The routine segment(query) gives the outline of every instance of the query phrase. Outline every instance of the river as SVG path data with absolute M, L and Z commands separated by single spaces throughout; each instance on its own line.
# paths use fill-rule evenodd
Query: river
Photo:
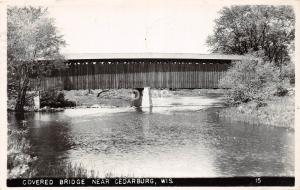
M 195 97 L 166 97 L 153 99 L 154 108 L 150 109 L 135 109 L 131 107 L 121 108 L 87 108 L 67 109 L 63 112 L 49 113 L 26 113 L 25 117 L 21 119 L 10 113 L 8 117 L 9 128 L 28 128 L 29 132 L 26 137 L 30 145 L 30 154 L 37 157 L 37 162 L 40 166 L 54 164 L 63 161 L 82 165 L 85 169 L 98 171 L 101 178 L 107 173 L 113 176 L 148 177 L 208 177 L 253 176 L 294 176 L 294 132 L 283 128 L 268 126 L 259 126 L 230 120 L 229 118 L 221 118 L 218 114 L 223 105 L 222 96 L 210 95 Z M 25 119 L 27 123 L 21 122 Z

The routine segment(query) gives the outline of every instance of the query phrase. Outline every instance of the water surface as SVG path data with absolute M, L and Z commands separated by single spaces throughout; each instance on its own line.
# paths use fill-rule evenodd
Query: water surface
M 33 156 L 37 156 L 39 165 L 55 164 L 62 161 L 81 164 L 86 168 L 98 171 L 100 176 L 109 173 L 115 176 L 153 177 L 196 177 L 251 176 L 294 176 L 294 133 L 283 128 L 253 125 L 240 122 L 231 121 L 227 118 L 220 118 L 218 112 L 222 109 L 223 98 L 216 96 L 201 96 L 199 97 L 172 97 L 154 98 L 153 103 L 155 107 L 151 110 L 147 109 L 137 110 L 133 108 L 91 108 L 71 109 L 56 113 L 33 113 L 25 115 L 26 127 L 30 129 L 27 138 L 31 146 L 30 151 Z M 15 115 L 9 114 L 9 127 L 24 127 L 20 119 L 16 119 Z

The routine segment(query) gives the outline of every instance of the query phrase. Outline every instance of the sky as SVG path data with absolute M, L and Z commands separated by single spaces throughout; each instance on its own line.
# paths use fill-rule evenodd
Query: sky
M 55 23 L 67 44 L 66 47 L 62 48 L 62 53 L 130 53 L 149 52 L 172 53 L 209 53 L 209 48 L 206 44 L 207 37 L 213 33 L 214 24 L 214 20 L 219 16 L 218 12 L 223 6 L 217 1 L 213 2 L 208 0 L 83 0 L 60 0 L 34 1 L 24 0 L 22 5 L 41 6 L 48 7 L 49 16 L 55 18 Z M 21 5 L 20 1 L 16 1 L 16 4 Z
M 210 53 L 209 48 L 206 44 L 206 40 L 209 35 L 213 34 L 214 24 L 214 20 L 220 16 L 218 12 L 225 6 L 229 6 L 233 4 L 250 4 L 249 0 L 182 0 L 15 0 L 11 0 L 9 4 L 23 6 L 21 5 L 44 6 L 48 8 L 51 17 L 55 18 L 55 23 L 67 43 L 66 47 L 62 48 L 62 53 L 137 53 L 141 52 L 178 53 Z M 267 1 L 261 0 L 254 0 L 250 3 L 263 4 L 274 4 L 274 0 Z M 286 4 L 287 0 L 281 2 L 277 0 L 276 3 Z
M 56 25 L 67 43 L 67 46 L 62 49 L 62 53 L 127 53 L 150 52 L 173 53 L 209 53 L 209 49 L 206 45 L 207 36 L 213 33 L 214 21 L 218 15 L 218 11 L 223 7 L 218 5 L 210 6 L 204 1 L 178 1 L 132 0 L 117 0 L 90 2 L 87 1 L 84 3 L 77 1 L 61 0 L 49 5 L 48 9 L 51 17 L 55 18 Z

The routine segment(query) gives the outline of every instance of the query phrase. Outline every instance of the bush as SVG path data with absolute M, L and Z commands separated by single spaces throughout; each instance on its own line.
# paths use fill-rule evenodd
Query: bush
M 287 91 L 289 90 L 281 86 L 279 86 L 278 85 L 277 90 L 274 94 L 276 96 L 283 96 L 287 95 L 289 91 Z
M 281 76 L 279 76 L 283 79 L 289 80 L 290 84 L 295 84 L 295 66 L 294 62 L 290 61 L 292 62 L 289 62 L 281 67 Z
M 230 88 L 227 95 L 229 104 L 236 104 L 245 103 L 251 101 L 259 102 L 263 102 L 273 96 L 285 96 L 288 92 L 289 84 L 288 80 L 283 79 L 282 74 L 281 69 L 269 62 L 264 61 L 260 60 L 247 60 L 240 63 L 235 63 L 228 71 L 225 76 L 221 79 L 220 83 L 220 87 L 225 88 Z
M 65 96 L 63 92 L 58 92 L 54 90 L 49 90 L 51 91 L 45 91 L 41 93 L 41 107 L 45 107 L 45 106 L 54 108 L 69 107 L 75 107 L 76 105 L 76 103 L 72 101 L 65 99 Z

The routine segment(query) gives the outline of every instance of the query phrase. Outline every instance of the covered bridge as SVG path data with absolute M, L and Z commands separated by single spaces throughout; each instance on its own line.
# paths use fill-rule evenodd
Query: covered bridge
M 33 80 L 32 83 L 35 89 L 45 90 L 53 88 L 67 90 L 92 89 L 107 89 L 130 88 L 132 89 L 148 87 L 155 88 L 167 88 L 178 89 L 183 88 L 187 89 L 200 88 L 218 88 L 220 80 L 229 67 L 234 62 L 238 62 L 246 58 L 244 56 L 232 55 L 206 54 L 159 53 L 140 53 L 136 54 L 128 53 L 116 54 L 69 54 L 65 55 L 67 68 L 62 70 L 52 71 L 52 75 L 41 80 Z

